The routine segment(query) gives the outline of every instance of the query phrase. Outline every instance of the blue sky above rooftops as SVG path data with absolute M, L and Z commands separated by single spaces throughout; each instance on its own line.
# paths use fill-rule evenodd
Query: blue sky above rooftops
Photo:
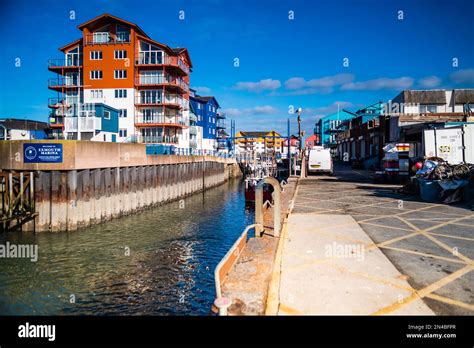
M 387 101 L 404 89 L 445 88 L 461 88 L 474 87 L 474 46 L 472 28 L 474 2 L 467 0 L 335 0 L 233 0 L 159 0 L 134 2 L 118 0 L 52 1 L 3 0 L 0 4 L 0 28 L 2 35 L 2 48 L 0 54 L 0 118 L 13 117 L 47 121 L 48 116 L 47 99 L 55 94 L 47 88 L 47 80 L 55 75 L 47 70 L 47 59 L 62 58 L 58 48 L 81 37 L 77 25 L 103 13 L 109 13 L 137 24 L 152 38 L 173 47 L 188 47 L 194 67 L 190 84 L 201 95 L 214 95 L 229 118 L 236 119 L 236 130 L 262 130 L 275 129 L 286 134 L 286 118 L 292 118 L 292 132 L 296 132 L 296 116 L 287 114 L 290 106 L 303 108 L 303 128 L 311 134 L 317 118 L 337 111 L 337 104 L 352 111 L 380 100 Z M 179 10 L 184 10 L 185 20 L 179 20 Z M 15 67 L 15 58 L 21 58 L 21 67 Z M 75 11 L 75 20 L 70 20 L 70 11 Z M 458 66 L 453 66 L 453 58 L 457 58 Z M 235 66 L 235 58 L 239 59 L 239 66 Z M 345 57 L 349 64 L 344 66 Z

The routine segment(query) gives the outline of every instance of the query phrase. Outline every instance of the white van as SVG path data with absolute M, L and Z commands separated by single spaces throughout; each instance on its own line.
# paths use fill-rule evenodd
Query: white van
M 322 146 L 316 146 L 309 151 L 308 162 L 308 173 L 327 173 L 331 175 L 333 174 L 333 161 L 331 156 L 330 149 L 325 148 Z

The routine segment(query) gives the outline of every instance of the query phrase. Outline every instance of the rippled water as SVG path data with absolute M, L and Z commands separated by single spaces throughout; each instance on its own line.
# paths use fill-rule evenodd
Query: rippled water
M 176 202 L 89 228 L 72 232 L 27 234 L 17 232 L 0 235 L 0 243 L 38 244 L 39 257 L 36 263 L 26 259 L 0 259 L 0 314 L 17 315 L 93 314 L 136 315 L 208 315 L 215 295 L 213 272 L 217 264 L 246 226 L 253 222 L 253 212 L 246 211 L 242 183 L 234 179 L 216 188 L 184 199 L 184 209 Z M 75 296 L 76 303 L 70 303 L 71 295 Z M 127 247 L 130 251 L 130 256 L 126 255 Z

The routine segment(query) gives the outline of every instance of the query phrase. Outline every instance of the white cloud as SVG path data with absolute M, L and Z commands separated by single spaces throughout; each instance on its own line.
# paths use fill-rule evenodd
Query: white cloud
M 451 81 L 458 84 L 474 84 L 474 69 L 465 69 L 452 73 L 450 76 Z
M 295 77 L 288 79 L 285 83 L 285 88 L 289 90 L 293 90 L 292 95 L 312 94 L 319 93 L 328 93 L 332 92 L 333 88 L 340 85 L 352 82 L 355 77 L 353 74 L 336 74 L 338 75 L 326 76 L 321 78 L 306 80 L 300 77 Z
M 242 111 L 240 109 L 236 108 L 229 108 L 227 109 L 223 109 L 223 112 L 229 116 L 238 116 L 242 114 Z
M 258 93 L 264 91 L 272 91 L 277 89 L 281 86 L 281 82 L 278 80 L 268 79 L 264 79 L 257 82 L 238 82 L 234 87 L 239 90 L 245 90 L 250 92 L 254 92 Z
M 195 87 L 191 88 L 193 89 L 199 94 L 206 94 L 211 92 L 211 89 L 209 87 L 201 86 L 197 86 L 199 87 Z
M 346 83 L 341 86 L 341 90 L 396 90 L 409 88 L 414 84 L 414 79 L 410 77 L 401 77 L 399 78 L 381 78 L 370 80 L 358 82 L 352 82 Z
M 418 81 L 419 86 L 425 88 L 433 88 L 439 86 L 441 82 L 441 80 L 439 77 L 432 75 L 434 76 L 428 76 L 423 78 Z
M 223 112 L 227 114 L 229 116 L 237 116 L 256 115 L 254 114 L 263 115 L 267 115 L 276 114 L 280 111 L 278 109 L 270 105 L 264 105 L 262 106 L 257 106 L 249 108 L 242 108 L 244 109 L 234 108 L 224 109 Z M 264 121 L 267 122 L 268 124 L 268 121 Z
M 278 113 L 278 111 L 275 107 L 268 105 L 264 105 L 266 106 L 255 106 L 251 111 L 256 114 L 274 114 Z

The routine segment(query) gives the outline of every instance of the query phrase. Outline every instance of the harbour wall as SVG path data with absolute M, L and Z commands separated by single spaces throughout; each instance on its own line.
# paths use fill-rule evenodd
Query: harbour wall
M 4 171 L 25 172 L 35 172 L 34 188 L 36 216 L 34 220 L 23 225 L 22 230 L 47 231 L 71 231 L 137 212 L 147 208 L 175 200 L 220 184 L 233 177 L 242 176 L 236 160 L 210 156 L 147 155 L 144 144 L 125 144 L 62 140 L 64 141 L 30 141 L 34 143 L 62 143 L 62 163 L 24 163 L 25 141 L 0 141 L 0 169 Z

